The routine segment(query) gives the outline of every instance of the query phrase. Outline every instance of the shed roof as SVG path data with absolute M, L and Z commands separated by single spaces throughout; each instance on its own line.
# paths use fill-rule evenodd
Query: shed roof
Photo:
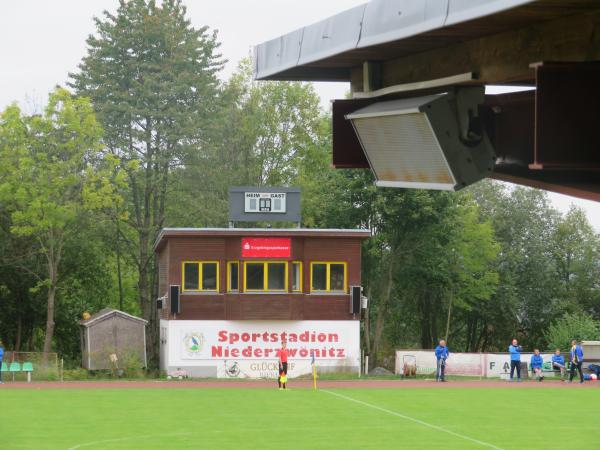
M 168 238 L 177 237 L 274 237 L 317 237 L 340 238 L 353 238 L 366 239 L 371 236 L 370 230 L 364 229 L 318 229 L 296 228 L 163 228 L 155 241 L 154 248 L 156 252 L 160 251 Z
M 122 311 L 110 308 L 104 308 L 99 311 L 91 316 L 88 320 L 82 320 L 78 323 L 84 327 L 88 327 L 98 322 L 106 319 L 112 316 L 119 316 L 129 320 L 137 321 L 146 324 L 148 321 L 144 319 L 131 315 Z
M 254 73 L 256 79 L 323 81 L 350 81 L 350 68 L 359 66 L 365 61 L 382 61 L 447 46 L 470 39 L 516 29 L 565 16 L 598 9 L 598 0 L 422 0 L 418 1 L 390 0 L 374 0 L 260 44 L 254 48 Z

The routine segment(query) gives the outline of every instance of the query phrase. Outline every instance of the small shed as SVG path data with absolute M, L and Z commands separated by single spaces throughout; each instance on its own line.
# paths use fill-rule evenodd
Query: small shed
M 135 368 L 147 367 L 146 342 L 146 320 L 115 309 L 105 308 L 94 314 L 89 319 L 80 321 L 82 357 L 82 367 L 89 370 L 106 370 L 114 368 L 115 364 L 112 360 L 116 354 L 118 368 Z

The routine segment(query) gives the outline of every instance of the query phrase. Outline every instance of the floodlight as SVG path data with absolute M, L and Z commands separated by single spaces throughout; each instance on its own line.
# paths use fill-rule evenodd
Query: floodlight
M 493 169 L 495 158 L 493 149 L 479 121 L 478 105 L 484 102 L 484 87 L 459 88 L 443 94 L 381 102 L 376 103 L 347 115 L 346 119 L 351 121 L 371 168 L 375 175 L 377 185 L 383 187 L 414 188 L 444 190 L 458 190 L 487 176 Z

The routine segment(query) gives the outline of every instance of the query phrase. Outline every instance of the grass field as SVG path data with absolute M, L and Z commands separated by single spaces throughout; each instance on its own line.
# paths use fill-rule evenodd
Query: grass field
M 4 450 L 21 449 L 284 449 L 465 449 L 490 448 L 513 449 L 555 449 L 597 448 L 600 437 L 598 414 L 600 389 L 579 387 L 522 389 L 500 388 L 439 388 L 432 384 L 431 388 L 409 389 L 331 389 L 315 391 L 299 389 L 285 391 L 262 389 L 69 389 L 64 390 L 0 389 L 0 448 Z

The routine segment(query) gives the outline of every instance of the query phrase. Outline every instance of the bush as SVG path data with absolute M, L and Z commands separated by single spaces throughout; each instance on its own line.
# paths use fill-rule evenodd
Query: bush
M 558 348 L 565 350 L 570 348 L 571 339 L 584 340 L 600 340 L 600 322 L 594 320 L 591 315 L 584 313 L 578 313 L 570 314 L 566 313 L 563 317 L 553 324 L 549 326 L 545 333 L 545 337 L 548 343 L 549 351 Z
M 63 381 L 73 381 L 86 380 L 90 378 L 90 374 L 86 369 L 80 368 L 73 369 L 65 369 L 63 372 Z

